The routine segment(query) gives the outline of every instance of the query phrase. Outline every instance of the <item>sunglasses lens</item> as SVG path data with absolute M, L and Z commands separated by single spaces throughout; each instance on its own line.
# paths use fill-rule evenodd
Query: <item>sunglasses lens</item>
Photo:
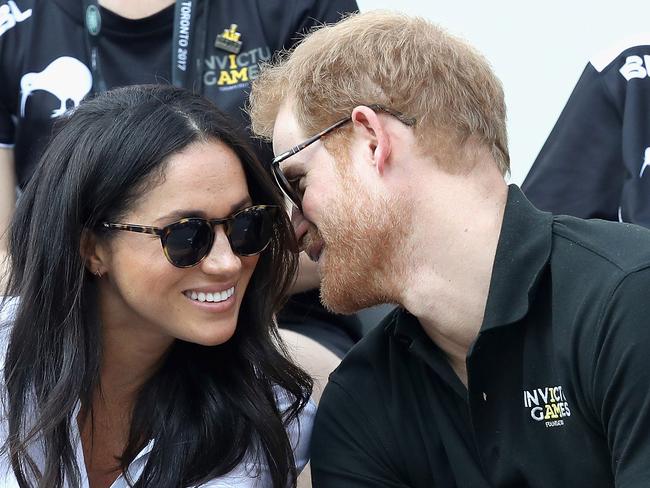
M 247 256 L 258 254 L 262 252 L 268 245 L 271 239 L 273 232 L 273 223 L 278 210 L 276 207 L 252 207 L 242 211 L 235 216 L 230 226 L 229 233 L 229 239 L 233 252 L 240 255 Z
M 206 221 L 198 220 L 187 220 L 176 223 L 169 226 L 164 245 L 166 252 L 168 258 L 172 264 L 178 267 L 187 267 L 195 265 L 209 253 L 213 236 L 211 227 Z

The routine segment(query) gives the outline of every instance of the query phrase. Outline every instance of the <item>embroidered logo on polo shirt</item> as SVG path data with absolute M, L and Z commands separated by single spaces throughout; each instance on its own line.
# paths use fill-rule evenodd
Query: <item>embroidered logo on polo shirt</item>
M 571 412 L 568 402 L 561 386 L 551 386 L 538 388 L 523 391 L 524 407 L 529 410 L 531 418 L 537 422 L 544 422 L 545 427 L 556 427 L 564 425 L 564 419 L 571 416 Z

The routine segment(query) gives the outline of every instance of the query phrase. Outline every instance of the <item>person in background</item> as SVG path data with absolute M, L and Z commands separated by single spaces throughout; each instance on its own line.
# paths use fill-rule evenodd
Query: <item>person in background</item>
M 509 163 L 506 135 L 506 110 L 502 87 L 485 59 L 470 46 L 423 19 L 386 12 L 366 12 L 313 32 L 288 56 L 263 71 L 253 84 L 250 107 L 254 132 L 273 140 L 276 157 L 271 168 L 277 183 L 294 203 L 293 226 L 311 258 L 318 262 L 322 274 L 321 297 L 334 311 L 347 312 L 384 302 L 401 305 L 348 353 L 331 377 L 317 410 L 311 446 L 313 479 L 315 488 L 546 487 L 554 486 L 645 487 L 650 479 L 650 354 L 650 300 L 650 231 L 638 226 L 553 215 L 536 209 L 516 186 L 505 184 Z
M 2 446 L 0 464 L 3 487 L 31 486 L 64 487 L 230 487 L 283 488 L 296 485 L 296 477 L 307 461 L 307 449 L 315 406 L 309 400 L 312 380 L 283 354 L 273 317 L 292 282 L 297 264 L 295 241 L 280 192 L 226 118 L 206 99 L 173 86 L 151 85 L 114 89 L 80 105 L 59 127 L 19 202 L 10 230 L 10 296 L 19 297 L 2 304 L 12 309 L 3 332 Z
M 141 83 L 172 83 L 203 94 L 233 119 L 233 125 L 247 138 L 249 121 L 244 109 L 251 83 L 259 74 L 259 67 L 281 49 L 288 48 L 315 25 L 336 22 L 343 14 L 358 10 L 356 0 L 299 0 L 291 3 L 281 0 L 151 0 L 135 2 L 116 0 L 55 0 L 47 2 L 32 0 L 0 0 L 0 229 L 4 229 L 13 211 L 15 182 L 24 190 L 51 134 L 53 124 L 66 110 L 77 106 L 82 99 L 110 88 Z M 317 399 L 329 373 L 361 335 L 361 324 L 357 317 L 332 314 L 322 307 L 318 298 L 319 274 L 307 258 L 301 258 L 302 265 L 290 299 L 278 316 L 283 337 L 301 363 L 316 380 L 315 395 Z M 254 140 L 255 151 L 263 163 L 273 158 L 270 146 Z M 0 259 L 7 239 L 0 237 Z
M 650 34 L 616 45 L 595 57 L 586 66 L 556 124 L 530 170 L 522 186 L 523 191 L 533 204 L 543 210 L 585 218 L 596 218 L 634 223 L 650 228 Z

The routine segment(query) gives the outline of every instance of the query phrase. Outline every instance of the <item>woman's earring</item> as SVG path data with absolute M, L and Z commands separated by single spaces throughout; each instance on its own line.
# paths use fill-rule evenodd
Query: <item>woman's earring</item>
M 103 277 L 102 276 L 102 274 L 99 268 L 94 271 L 95 276 L 97 276 L 99 278 Z

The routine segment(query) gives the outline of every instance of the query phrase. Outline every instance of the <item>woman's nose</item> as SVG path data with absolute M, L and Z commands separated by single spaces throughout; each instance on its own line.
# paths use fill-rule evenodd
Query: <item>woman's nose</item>
M 241 261 L 240 257 L 233 253 L 230 243 L 222 226 L 218 225 L 215 229 L 215 235 L 211 250 L 208 254 L 202 261 L 200 265 L 203 271 L 210 274 L 221 274 L 227 277 L 230 277 L 240 272 L 241 268 Z

